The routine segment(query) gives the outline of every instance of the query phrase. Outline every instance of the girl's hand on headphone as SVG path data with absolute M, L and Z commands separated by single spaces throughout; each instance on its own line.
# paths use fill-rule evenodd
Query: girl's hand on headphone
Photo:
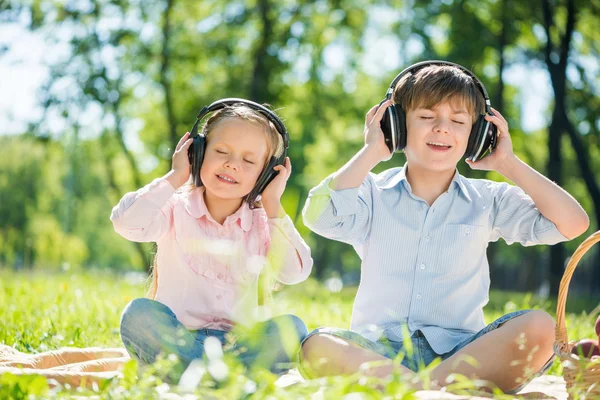
M 269 218 L 275 218 L 282 217 L 285 213 L 280 202 L 288 180 L 292 171 L 292 165 L 289 157 L 286 157 L 284 165 L 276 165 L 273 169 L 279 172 L 272 181 L 265 188 L 261 196 L 261 202 Z
M 172 156 L 172 169 L 167 175 L 167 179 L 173 186 L 176 189 L 183 185 L 189 178 L 191 168 L 188 157 L 188 150 L 194 139 L 189 138 L 190 134 L 187 131 L 180 139 Z
M 364 135 L 365 146 L 368 150 L 372 148 L 377 157 L 377 161 L 384 161 L 388 160 L 393 156 L 386 144 L 383 132 L 380 125 L 385 113 L 386 109 L 392 104 L 392 100 L 387 100 L 380 105 L 382 106 L 376 105 L 367 113 L 365 120 Z
M 479 170 L 499 171 L 506 160 L 507 160 L 514 156 L 512 141 L 509 132 L 508 122 L 505 119 L 497 110 L 491 108 L 494 115 L 486 115 L 485 119 L 493 123 L 497 128 L 497 145 L 493 152 L 478 161 L 474 162 L 467 160 L 467 162 L 472 169 Z

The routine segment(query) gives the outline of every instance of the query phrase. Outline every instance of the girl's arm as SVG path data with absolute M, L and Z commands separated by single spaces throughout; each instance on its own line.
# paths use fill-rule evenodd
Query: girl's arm
M 291 162 L 288 156 L 284 164 L 274 167 L 278 174 L 265 189 L 261 196 L 261 202 L 268 218 L 268 224 L 271 239 L 267 256 L 269 269 L 276 279 L 285 284 L 294 284 L 305 280 L 309 275 L 312 269 L 313 262 L 309 248 L 304 241 L 281 205 L 281 197 L 292 170 Z
M 147 242 L 156 241 L 170 229 L 172 210 L 173 205 L 169 200 L 178 188 L 188 180 L 190 173 L 190 166 L 187 155 L 192 139 L 189 139 L 189 132 L 182 136 L 172 156 L 172 169 L 164 177 L 157 179 L 135 192 L 127 193 L 113 209 L 110 217 L 116 232 L 130 240 L 140 242 Z
M 283 218 L 269 218 L 268 223 L 271 240 L 267 257 L 269 269 L 274 274 L 276 279 L 282 283 L 290 285 L 305 281 L 312 271 L 313 262 L 310 249 L 296 229 L 291 219 L 282 210 Z
M 110 218 L 113 224 L 115 231 L 128 240 L 139 242 L 151 242 L 156 241 L 165 233 L 170 229 L 170 219 L 173 204 L 168 200 L 173 196 L 175 190 L 168 180 L 164 177 L 154 180 L 149 184 L 135 192 L 127 193 L 113 209 Z

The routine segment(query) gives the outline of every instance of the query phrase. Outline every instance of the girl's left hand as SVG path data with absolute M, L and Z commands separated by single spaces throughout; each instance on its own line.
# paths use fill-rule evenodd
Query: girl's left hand
M 289 157 L 286 157 L 284 165 L 276 165 L 273 169 L 279 172 L 275 178 L 270 182 L 264 190 L 261 196 L 261 202 L 269 218 L 279 216 L 281 206 L 280 201 L 292 171 L 292 165 Z
M 491 108 L 494 115 L 486 115 L 485 119 L 493 123 L 497 128 L 497 145 L 494 151 L 478 161 L 474 162 L 467 160 L 466 161 L 472 169 L 479 170 L 493 170 L 498 171 L 504 162 L 511 157 L 514 156 L 512 141 L 509 132 L 508 124 L 504 117 L 499 112 L 493 108 Z

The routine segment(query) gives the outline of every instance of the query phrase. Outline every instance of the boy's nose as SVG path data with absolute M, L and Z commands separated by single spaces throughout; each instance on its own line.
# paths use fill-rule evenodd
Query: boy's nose
M 437 123 L 434 127 L 434 131 L 437 133 L 448 133 L 449 131 L 449 125 L 447 121 L 439 120 Z

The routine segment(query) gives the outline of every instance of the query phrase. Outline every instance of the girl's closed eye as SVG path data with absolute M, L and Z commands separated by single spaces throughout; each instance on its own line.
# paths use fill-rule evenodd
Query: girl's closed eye
M 244 161 L 250 164 L 255 164 L 255 162 L 249 159 L 244 159 Z
M 453 122 L 458 124 L 463 125 L 465 124 L 465 122 L 458 120 L 453 120 Z
M 222 150 L 216 149 L 214 150 L 219 154 L 226 154 L 228 153 Z

